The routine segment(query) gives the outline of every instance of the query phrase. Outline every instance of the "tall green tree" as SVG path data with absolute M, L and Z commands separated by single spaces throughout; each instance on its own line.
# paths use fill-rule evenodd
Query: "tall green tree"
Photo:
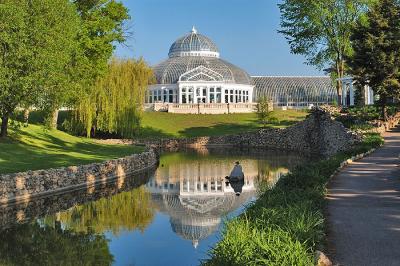
M 65 74 L 66 68 L 71 61 L 71 52 L 77 39 L 78 17 L 74 5 L 68 0 L 5 0 L 0 2 L 0 115 L 2 120 L 1 137 L 7 137 L 8 120 L 18 106 L 34 106 L 39 107 L 59 99 L 60 89 L 66 86 L 68 80 Z
M 352 54 L 352 47 L 350 41 L 350 37 L 352 33 L 352 27 L 363 13 L 365 13 L 369 6 L 375 0 L 285 0 L 279 6 L 281 13 L 281 30 L 279 30 L 287 39 L 293 54 L 305 55 L 308 64 L 313 65 L 322 70 L 327 67 L 335 70 L 330 72 L 333 79 L 340 79 L 344 77 L 346 70 L 345 58 Z M 338 102 L 341 103 L 341 82 L 337 80 L 337 86 Z
M 73 3 L 76 9 L 80 19 L 79 30 L 76 38 L 79 44 L 73 47 L 72 61 L 65 70 L 65 76 L 62 80 L 63 86 L 56 87 L 58 90 L 53 89 L 47 97 L 45 108 L 48 118 L 46 119 L 53 128 L 57 125 L 58 110 L 61 106 L 75 108 L 83 101 L 87 101 L 87 97 L 92 96 L 91 92 L 96 81 L 100 77 L 105 75 L 107 70 L 107 65 L 115 49 L 116 43 L 123 43 L 129 34 L 128 28 L 126 24 L 130 17 L 128 13 L 128 9 L 120 2 L 115 0 L 74 0 Z
M 30 41 L 29 46 L 34 52 L 35 56 L 34 65 L 36 70 L 34 74 L 34 82 L 33 86 L 39 90 L 38 96 L 33 103 L 34 106 L 46 111 L 47 116 L 45 120 L 47 125 L 53 128 L 57 125 L 54 119 L 54 114 L 58 114 L 57 110 L 64 104 L 75 90 L 70 68 L 72 67 L 73 56 L 79 44 L 78 35 L 80 27 L 80 20 L 75 6 L 70 1 L 64 0 L 30 0 L 28 3 L 28 19 L 30 27 Z
M 90 94 L 91 88 L 99 77 L 104 76 L 108 69 L 108 62 L 112 56 L 117 43 L 123 43 L 130 34 L 128 30 L 127 23 L 130 18 L 127 8 L 120 2 L 113 0 L 73 0 L 81 20 L 81 27 L 78 36 L 80 43 L 80 49 L 76 52 L 75 56 L 74 75 L 80 86 L 83 94 Z M 78 95 L 78 98 L 73 100 L 77 101 L 82 98 L 82 95 Z
M 9 0 L 0 2 L 0 116 L 2 121 L 1 128 L 0 137 L 7 137 L 7 131 L 9 118 L 14 111 L 17 105 L 25 101 L 33 92 L 31 88 L 32 79 L 30 75 L 30 64 L 32 61 L 33 53 L 27 45 L 29 39 L 28 32 L 28 26 L 26 22 L 27 13 L 26 15 L 27 5 L 16 0 Z
M 348 60 L 352 75 L 360 85 L 369 85 L 379 97 L 379 102 L 382 108 L 382 119 L 387 120 L 386 106 L 389 97 L 394 97 L 398 99 L 400 95 L 400 2 L 397 0 L 379 0 L 368 12 L 366 16 L 358 21 L 351 39 L 354 53 Z

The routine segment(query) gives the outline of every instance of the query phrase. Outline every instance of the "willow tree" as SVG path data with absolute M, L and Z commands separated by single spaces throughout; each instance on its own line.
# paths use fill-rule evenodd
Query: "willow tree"
M 113 58 L 109 64 L 107 74 L 103 77 L 98 79 L 89 95 L 80 101 L 77 111 L 78 120 L 84 125 L 88 137 L 92 136 L 98 131 L 117 134 L 123 137 L 131 137 L 139 130 L 142 116 L 145 93 L 149 84 L 153 82 L 154 78 L 153 71 L 142 59 L 138 60 L 131 59 L 123 60 Z
M 283 34 L 289 43 L 292 53 L 306 56 L 308 64 L 313 65 L 321 70 L 327 67 L 331 69 L 331 74 L 332 78 L 337 80 L 337 86 L 338 102 L 341 103 L 341 83 L 339 79 L 344 77 L 346 70 L 345 58 L 351 55 L 352 49 L 350 38 L 352 34 L 352 28 L 360 17 L 365 13 L 370 5 L 377 0 L 285 0 L 279 6 L 281 13 L 281 29 L 279 32 Z

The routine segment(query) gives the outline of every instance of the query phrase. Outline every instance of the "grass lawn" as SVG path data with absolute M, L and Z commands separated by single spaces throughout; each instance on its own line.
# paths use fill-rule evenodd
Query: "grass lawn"
M 44 131 L 42 126 L 34 125 L 29 125 L 28 127 L 20 129 L 20 132 L 13 137 L 6 140 L 0 140 L 0 173 L 7 173 L 67 166 L 103 161 L 108 159 L 121 157 L 135 153 L 141 152 L 145 148 L 126 145 L 111 145 L 99 144 L 92 140 L 85 138 L 75 137 L 58 130 Z
M 142 126 L 143 128 L 139 136 L 144 138 L 163 137 L 186 137 L 209 136 L 232 134 L 255 130 L 261 127 L 261 125 L 258 121 L 255 113 L 247 114 L 225 114 L 217 115 L 177 114 L 158 112 L 146 112 L 143 117 Z M 290 110 L 286 111 L 278 110 L 273 112 L 273 116 L 277 118 L 278 122 L 268 124 L 267 126 L 280 128 L 289 126 L 299 121 L 303 120 L 308 113 L 305 111 Z

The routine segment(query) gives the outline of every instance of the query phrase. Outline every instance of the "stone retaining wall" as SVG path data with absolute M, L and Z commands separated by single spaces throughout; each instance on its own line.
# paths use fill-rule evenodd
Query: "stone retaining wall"
M 366 131 L 366 132 L 377 133 L 381 134 L 381 135 L 387 131 L 395 127 L 399 124 L 400 120 L 400 112 L 398 113 L 397 113 L 393 116 L 388 118 L 388 121 L 385 122 L 381 121 L 377 121 L 373 129 L 367 130 Z
M 309 153 L 325 156 L 329 156 L 349 148 L 361 140 L 360 136 L 345 128 L 342 123 L 336 121 L 331 118 L 330 114 L 322 110 L 316 109 L 303 121 L 284 129 L 278 129 L 268 128 L 259 130 L 255 132 L 243 133 L 235 135 L 231 135 L 211 137 L 203 137 L 183 139 L 162 139 L 155 141 L 142 141 L 144 144 L 157 146 L 166 149 L 170 149 L 185 146 L 193 147 L 194 146 L 205 146 L 224 145 L 269 148 Z
M 58 193 L 45 197 L 38 198 L 34 200 L 0 206 L 0 229 L 3 230 L 17 224 L 28 222 L 38 218 L 64 211 L 74 206 L 83 204 L 90 201 L 95 201 L 101 198 L 110 197 L 119 193 L 131 190 L 147 183 L 150 178 L 154 176 L 155 168 L 150 168 L 150 169 L 128 176 L 124 179 L 118 178 L 104 184 L 100 183 L 85 189 L 74 190 L 67 193 Z
M 10 174 L 0 175 L 0 204 L 9 204 L 13 202 L 17 202 L 64 191 L 78 189 L 86 188 L 90 189 L 97 184 L 103 184 L 114 179 L 118 180 L 122 183 L 126 176 L 154 167 L 158 162 L 159 157 L 157 152 L 153 148 L 140 154 L 136 154 L 129 156 L 100 163 L 95 163 L 79 166 L 73 166 L 61 168 L 23 172 Z

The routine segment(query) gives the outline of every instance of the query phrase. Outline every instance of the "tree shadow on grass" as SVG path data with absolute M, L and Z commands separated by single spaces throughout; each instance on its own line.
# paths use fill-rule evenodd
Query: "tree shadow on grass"
M 23 131 L 19 137 L 15 140 L 10 139 L 1 144 L 0 157 L 0 173 L 7 173 L 52 168 L 84 164 L 103 161 L 113 158 L 121 157 L 142 151 L 144 149 L 129 145 L 120 146 L 106 145 L 99 144 L 84 140 L 84 139 L 76 143 L 65 141 L 46 132 L 35 134 L 29 132 Z M 30 139 L 44 141 L 37 145 L 29 141 Z M 23 142 L 21 140 L 25 138 Z
M 224 123 L 220 123 L 209 127 L 195 127 L 187 128 L 183 130 L 179 131 L 179 134 L 184 137 L 190 137 L 211 136 L 216 136 L 225 135 L 236 134 L 244 132 L 254 131 L 260 128 L 259 126 L 251 124 L 244 124 Z
M 159 129 L 156 129 L 152 127 L 142 127 L 136 137 L 140 139 L 148 139 L 167 138 L 172 138 L 177 137 L 172 134 L 167 133 Z M 172 121 L 171 122 L 172 124 Z
M 255 120 L 255 122 L 250 124 L 221 123 L 208 127 L 195 127 L 187 128 L 183 130 L 179 131 L 179 134 L 184 137 L 189 137 L 212 136 L 216 136 L 237 134 L 241 133 L 250 132 L 258 130 L 262 128 L 261 124 Z M 276 121 L 266 124 L 266 128 L 283 128 L 291 126 L 299 122 L 298 121 L 288 120 L 282 120 L 280 121 Z

